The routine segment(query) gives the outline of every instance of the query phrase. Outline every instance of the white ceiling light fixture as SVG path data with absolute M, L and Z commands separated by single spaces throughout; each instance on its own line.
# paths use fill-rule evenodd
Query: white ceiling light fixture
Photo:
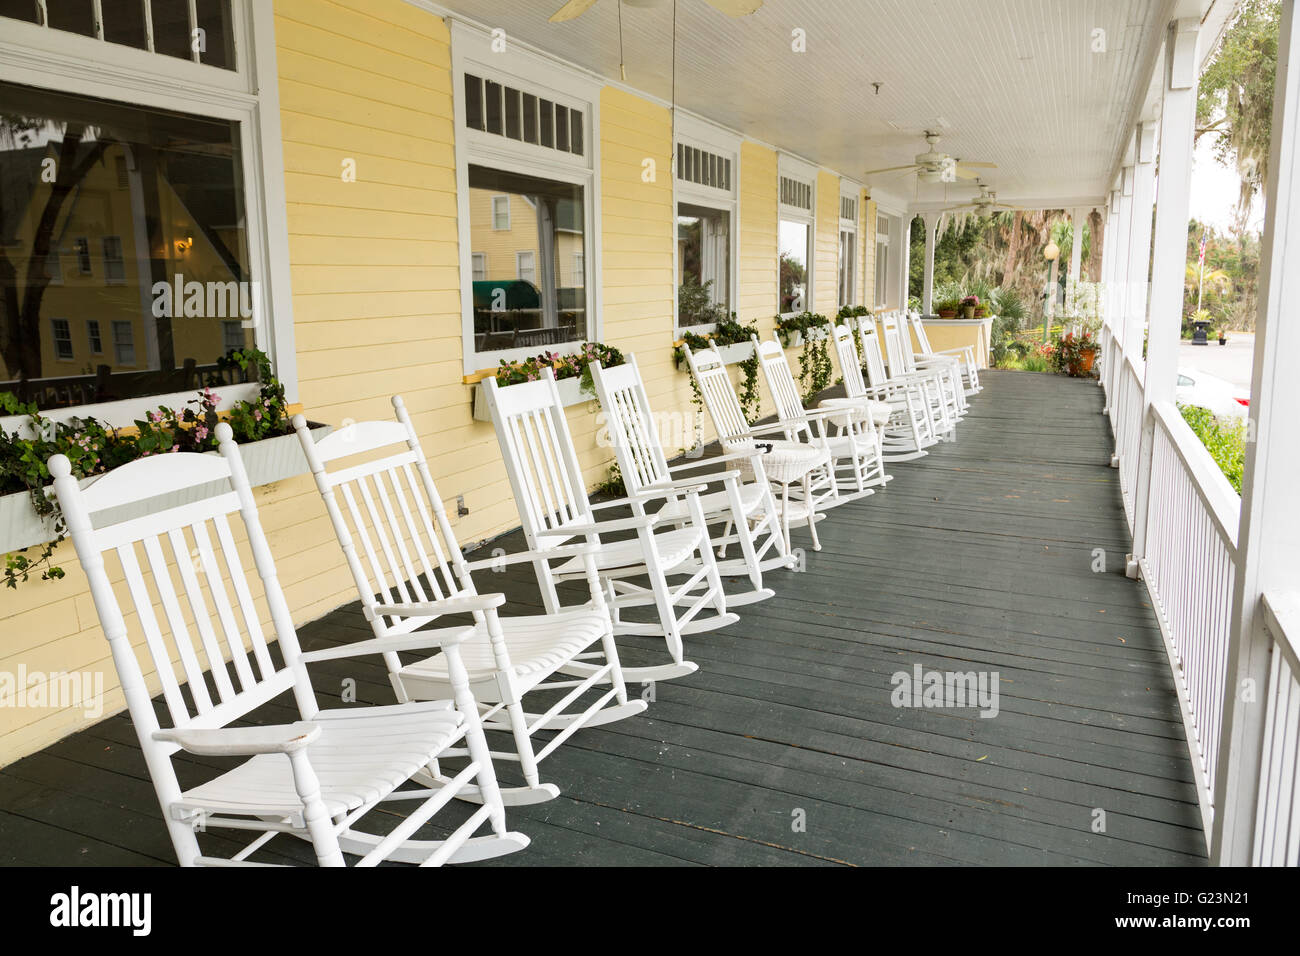
M 938 150 L 938 144 L 941 138 L 939 133 L 927 131 L 925 137 L 928 149 L 924 152 L 916 155 L 913 162 L 909 164 L 867 171 L 866 176 L 877 176 L 894 172 L 915 171 L 918 175 L 918 182 L 927 183 L 953 183 L 961 179 L 976 179 L 979 175 L 972 170 L 976 168 L 996 169 L 996 164 L 984 162 L 969 162 L 958 159 Z

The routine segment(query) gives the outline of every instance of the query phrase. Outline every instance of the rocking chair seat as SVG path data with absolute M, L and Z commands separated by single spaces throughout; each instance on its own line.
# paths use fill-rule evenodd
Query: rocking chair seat
M 681 564 L 689 558 L 702 540 L 703 531 L 693 525 L 682 528 L 656 532 L 654 536 L 661 566 L 666 569 L 671 569 Z M 645 553 L 639 537 L 615 541 L 603 541 L 593 557 L 598 570 L 602 571 L 643 566 L 645 562 Z M 579 575 L 585 573 L 581 557 L 575 557 L 557 566 L 555 572 L 560 575 Z
M 762 487 L 751 481 L 739 485 L 738 491 L 742 508 L 746 515 L 752 514 L 762 501 L 764 492 Z M 726 490 L 699 495 L 699 499 L 703 512 L 707 515 L 718 514 L 730 510 L 730 499 Z M 690 515 L 688 502 L 683 498 L 678 498 L 667 503 L 657 514 L 662 521 L 689 520 Z
M 869 415 L 873 425 L 881 427 L 887 424 L 892 413 L 892 409 L 889 403 L 874 400 L 863 397 L 858 398 L 838 398 L 828 399 L 820 402 L 819 407 L 824 408 L 849 407 L 860 409 L 865 415 Z
M 304 749 L 319 779 L 322 800 L 330 816 L 338 816 L 385 797 L 444 751 L 460 729 L 464 716 L 441 701 L 320 711 L 311 722 L 321 725 L 321 736 Z M 288 756 L 281 754 L 260 754 L 218 777 L 184 792 L 179 800 L 172 804 L 173 812 L 286 817 L 302 827 L 303 800 L 296 792 Z
M 510 654 L 511 672 L 525 690 L 548 677 L 558 667 L 567 663 L 601 638 L 607 625 L 607 616 L 593 609 L 580 606 L 551 615 L 527 615 L 498 618 Z M 471 635 L 460 644 L 461 654 L 471 682 L 477 684 L 492 680 L 497 670 L 486 626 L 476 625 Z M 440 653 L 402 668 L 398 675 L 404 679 L 449 686 L 446 657 Z M 482 696 L 476 687 L 476 696 Z

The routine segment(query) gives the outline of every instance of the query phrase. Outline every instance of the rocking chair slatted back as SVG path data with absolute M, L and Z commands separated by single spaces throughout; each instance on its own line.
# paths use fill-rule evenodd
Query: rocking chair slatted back
M 882 318 L 883 333 L 890 376 L 905 375 L 916 371 L 909 342 L 904 341 L 905 329 L 901 328 L 897 314 L 889 313 Z
M 842 375 L 847 397 L 852 398 L 866 397 L 867 387 L 863 377 L 860 359 L 853 341 L 853 331 L 846 325 L 836 325 L 833 332 L 833 340 Z
M 876 387 L 883 386 L 888 380 L 878 334 L 874 322 L 864 322 L 859 325 L 858 333 L 863 358 L 866 368 L 867 378 L 871 386 Z
M 684 346 L 689 368 L 699 388 L 702 400 L 714 425 L 719 441 L 727 452 L 752 451 L 756 446 L 754 440 L 747 434 L 750 427 L 723 362 L 716 350 L 708 349 L 693 353 L 689 346 Z
M 799 418 L 805 414 L 799 389 L 780 343 L 776 339 L 760 342 L 756 336 L 751 336 L 759 362 L 773 397 L 778 418 L 782 420 Z M 792 433 L 806 431 L 806 426 L 789 429 Z M 792 440 L 797 435 L 791 433 Z
M 155 742 L 151 734 L 161 727 L 146 685 L 146 674 L 156 674 L 173 728 L 221 728 L 292 687 L 305 714 L 316 713 L 317 705 L 306 681 L 295 682 L 299 647 L 242 463 L 227 423 L 216 426 L 222 455 L 181 453 L 144 458 L 121 467 L 83 490 L 71 475 L 67 459 L 57 455 L 49 461 L 56 492 L 110 647 L 134 725 L 155 778 L 173 773 L 163 758 L 177 751 L 177 745 Z M 140 502 L 163 495 L 195 497 L 200 488 L 219 488 L 194 502 L 150 515 L 113 521 L 111 512 L 127 501 Z M 268 609 L 285 667 L 277 669 L 271 655 L 259 608 Z M 230 518 L 234 514 L 241 520 L 256 574 L 246 571 Z M 120 571 L 125 587 L 115 587 L 111 564 Z
M 399 603 L 417 603 L 476 593 L 472 581 L 408 413 L 400 396 L 392 398 L 398 421 L 370 421 L 351 424 L 315 442 L 309 440 L 306 421 L 297 415 L 294 424 L 365 607 L 370 613 L 380 635 L 410 633 L 437 616 L 397 617 L 384 614 L 384 607 Z M 329 472 L 326 464 L 383 449 L 391 450 L 379 458 Z
M 629 493 L 650 486 L 672 480 L 635 358 L 629 354 L 624 365 L 606 369 L 596 362 L 592 366 L 593 381 L 618 458 L 621 474 Z
M 541 380 L 501 388 L 493 377 L 484 380 L 486 395 L 524 531 L 531 548 L 552 547 L 573 536 L 564 526 L 593 520 L 581 470 L 564 415 L 564 411 L 552 370 L 547 368 Z
M 908 321 L 919 345 L 921 353 L 926 355 L 933 354 L 933 349 L 929 341 L 926 329 L 919 313 L 909 313 L 908 317 Z

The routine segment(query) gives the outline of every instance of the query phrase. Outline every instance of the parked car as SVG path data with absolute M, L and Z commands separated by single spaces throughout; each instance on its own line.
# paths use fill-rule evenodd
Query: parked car
M 1176 389 L 1176 399 L 1179 404 L 1200 406 L 1208 409 L 1217 415 L 1225 417 L 1244 418 L 1248 415 L 1249 396 L 1238 387 L 1224 380 L 1194 368 L 1179 368 Z

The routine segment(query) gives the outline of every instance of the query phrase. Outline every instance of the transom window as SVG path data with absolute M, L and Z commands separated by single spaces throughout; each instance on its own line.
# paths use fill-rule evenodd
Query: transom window
M 811 182 L 805 182 L 790 177 L 782 176 L 780 180 L 780 203 L 784 205 L 808 211 L 813 210 L 813 186 Z
M 732 162 L 730 158 L 722 155 L 682 143 L 677 145 L 677 178 L 682 181 L 730 192 L 732 188 Z
M 555 101 L 543 95 L 467 73 L 464 77 L 465 103 L 465 124 L 468 128 L 541 147 L 579 156 L 584 155 L 585 138 L 584 111 Z
M 60 31 L 230 70 L 235 69 L 234 33 L 230 0 L 100 0 L 3 0 L 0 4 L 0 17 L 23 21 Z

